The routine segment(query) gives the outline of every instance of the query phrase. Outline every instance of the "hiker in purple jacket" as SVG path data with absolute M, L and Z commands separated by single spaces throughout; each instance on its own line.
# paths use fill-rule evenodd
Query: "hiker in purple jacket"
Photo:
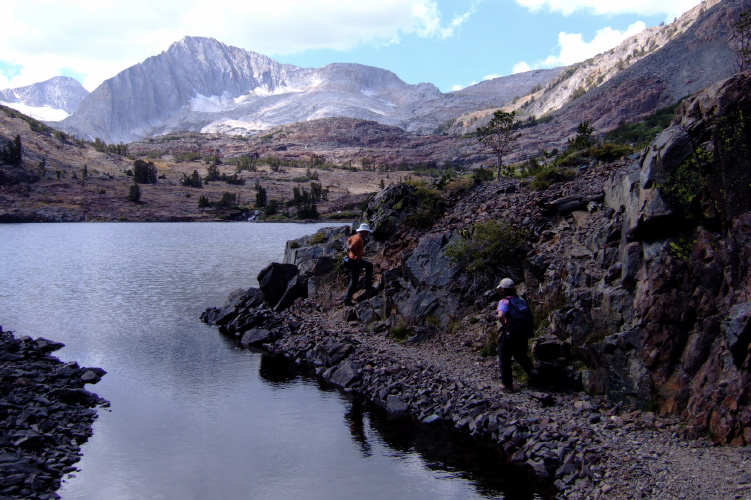
M 512 358 L 516 360 L 530 377 L 537 376 L 537 371 L 534 367 L 527 353 L 528 339 L 532 337 L 534 331 L 532 314 L 526 301 L 517 294 L 515 284 L 510 278 L 503 278 L 497 288 L 502 298 L 499 302 L 497 309 L 497 316 L 499 324 L 499 330 L 498 349 L 500 376 L 502 382 L 500 390 L 513 391 L 513 385 L 511 364 Z

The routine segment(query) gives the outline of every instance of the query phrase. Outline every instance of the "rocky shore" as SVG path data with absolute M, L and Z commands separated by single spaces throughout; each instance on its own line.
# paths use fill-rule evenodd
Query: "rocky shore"
M 751 408 L 748 403 L 751 372 L 751 213 L 748 159 L 751 75 L 746 72 L 685 100 L 672 125 L 640 153 L 608 162 L 585 162 L 545 186 L 517 178 L 478 183 L 466 178 L 435 181 L 432 185 L 409 182 L 386 188 L 371 198 L 361 216 L 374 230 L 365 254 L 375 265 L 374 289 L 357 291 L 353 308 L 342 306 L 348 273 L 340 263 L 349 231 L 339 227 L 286 244 L 284 263 L 273 263 L 258 275 L 259 288 L 235 291 L 223 307 L 206 310 L 202 319 L 243 345 L 261 347 L 315 372 L 328 383 L 427 425 L 446 424 L 499 448 L 508 460 L 528 468 L 553 485 L 559 498 L 751 498 Z M 501 392 L 493 349 L 493 287 L 505 275 L 522 283 L 539 325 L 531 349 L 540 374 L 532 383 L 517 374 L 518 393 Z M 509 242 L 508 250 L 490 250 L 497 241 Z
M 99 368 L 83 368 L 74 362 L 65 363 L 50 354 L 64 345 L 42 338 L 18 337 L 0 328 L 0 471 L 0 499 L 45 499 L 60 498 L 56 492 L 65 476 L 78 470 L 74 464 L 80 460 L 80 447 L 92 434 L 92 425 L 97 416 L 96 407 L 109 407 L 109 402 L 84 389 L 85 384 L 97 383 L 106 372 Z
M 508 461 L 529 468 L 540 480 L 552 483 L 555 492 L 552 497 L 566 499 L 627 498 L 740 499 L 751 498 L 751 448 L 715 447 L 708 438 L 689 439 L 679 417 L 661 417 L 652 412 L 627 409 L 604 398 L 571 391 L 550 392 L 524 383 L 516 393 L 500 392 L 495 358 L 482 358 L 473 347 L 475 339 L 461 333 L 443 336 L 438 342 L 399 343 L 383 329 L 362 329 L 357 321 L 346 321 L 350 311 L 325 309 L 310 300 L 298 300 L 287 311 L 273 312 L 263 301 L 260 289 L 236 290 L 223 307 L 208 309 L 201 319 L 220 326 L 220 330 L 245 346 L 252 346 L 286 358 L 304 370 L 312 370 L 329 384 L 378 404 L 391 414 L 417 420 L 426 425 L 449 425 L 485 443 L 493 443 Z M 240 334 L 236 327 L 250 321 L 256 325 Z

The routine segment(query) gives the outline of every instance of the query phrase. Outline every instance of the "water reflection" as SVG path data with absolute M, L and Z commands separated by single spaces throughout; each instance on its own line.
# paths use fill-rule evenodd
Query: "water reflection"
M 354 443 L 364 459 L 372 457 L 374 445 L 381 444 L 388 448 L 393 458 L 407 463 L 416 456 L 423 466 L 438 473 L 445 479 L 464 479 L 473 484 L 479 494 L 486 498 L 501 498 L 509 500 L 524 500 L 556 498 L 551 485 L 541 483 L 525 469 L 507 463 L 498 452 L 490 446 L 477 442 L 445 425 L 423 425 L 408 418 L 390 416 L 382 409 L 359 398 L 341 394 L 349 401 L 343 417 Z M 285 358 L 278 356 L 262 355 L 259 372 L 262 379 L 272 386 L 279 386 L 301 379 L 316 380 L 311 374 L 301 374 L 300 368 Z M 318 385 L 321 391 L 339 392 L 324 385 Z
M 360 401 L 354 401 L 343 416 L 348 424 L 353 439 L 358 446 L 364 458 L 372 456 L 372 449 L 368 440 L 365 424 L 365 405 Z

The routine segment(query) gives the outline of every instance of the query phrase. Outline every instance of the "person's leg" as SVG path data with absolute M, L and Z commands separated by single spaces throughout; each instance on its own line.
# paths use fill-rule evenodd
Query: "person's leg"
M 361 267 L 359 261 L 353 260 L 350 264 L 350 280 L 345 296 L 345 300 L 351 300 L 354 294 L 357 289 L 360 273 Z
M 531 376 L 533 374 L 534 366 L 528 354 L 528 347 L 526 339 L 520 339 L 515 342 L 514 349 L 513 357 L 520 365 L 524 370 L 527 374 Z
M 507 389 L 512 389 L 513 383 L 511 365 L 512 352 L 510 348 L 508 335 L 504 334 L 500 334 L 498 341 L 498 352 L 500 376 L 502 383 Z
M 373 275 L 374 267 L 372 263 L 363 259 L 361 262 L 362 267 L 365 269 L 364 285 L 363 288 L 368 289 L 372 287 L 372 279 Z

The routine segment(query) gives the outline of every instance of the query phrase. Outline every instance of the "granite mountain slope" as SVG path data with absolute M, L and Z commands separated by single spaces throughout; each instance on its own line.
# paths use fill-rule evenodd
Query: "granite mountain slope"
M 57 76 L 43 82 L 36 83 L 28 86 L 4 90 L 0 90 L 0 104 L 16 109 L 37 119 L 44 120 L 60 120 L 75 112 L 81 103 L 89 93 L 77 80 L 69 77 Z
M 658 109 L 672 104 L 720 80 L 727 78 L 736 72 L 735 55 L 730 39 L 733 24 L 740 12 L 751 9 L 749 0 L 708 0 L 695 7 L 672 23 L 648 29 L 626 40 L 616 47 L 583 62 L 566 67 L 559 76 L 535 92 L 520 97 L 506 106 L 507 110 L 515 110 L 520 118 L 550 116 L 554 118 L 550 125 L 536 128 L 537 136 L 550 138 L 562 145 L 579 122 L 587 120 L 599 131 L 608 131 L 624 123 L 637 122 Z M 493 110 L 487 110 L 460 116 L 447 130 L 451 133 L 467 133 L 486 123 Z
M 92 139 L 98 137 L 108 142 L 126 142 L 180 130 L 229 133 L 246 135 L 288 123 L 328 117 L 347 117 L 372 120 L 418 132 L 431 131 L 447 120 L 471 110 L 501 105 L 513 97 L 510 93 L 527 92 L 536 85 L 543 85 L 556 76 L 560 70 L 544 70 L 511 77 L 505 91 L 458 94 L 442 94 L 433 84 L 408 85 L 391 72 L 357 64 L 332 64 L 318 69 L 304 68 L 279 63 L 263 55 L 225 45 L 211 38 L 186 37 L 173 45 L 166 51 L 126 70 L 106 81 L 85 99 L 76 113 L 58 125 L 63 129 Z

